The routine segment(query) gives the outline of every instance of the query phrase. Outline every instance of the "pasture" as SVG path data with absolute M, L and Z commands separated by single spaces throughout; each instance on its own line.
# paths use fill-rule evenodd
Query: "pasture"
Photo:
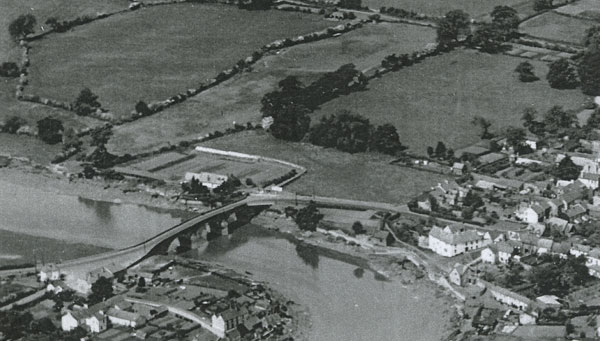
M 508 0 L 504 1 L 492 0 L 404 0 L 365 0 L 362 4 L 374 9 L 378 9 L 383 6 L 398 8 L 410 11 L 410 10 L 432 16 L 439 16 L 443 15 L 449 11 L 459 9 L 469 13 L 472 17 L 476 18 L 484 16 L 492 11 L 495 6 L 502 5 L 510 6 L 519 9 L 528 10 L 532 7 L 533 1 L 529 0 Z M 519 10 L 520 14 L 523 11 Z
M 408 25 L 380 23 L 376 25 L 366 25 L 361 28 L 338 37 L 300 45 L 284 49 L 280 53 L 266 56 L 253 66 L 252 72 L 244 73 L 162 112 L 115 128 L 114 135 L 109 143 L 109 149 L 119 154 L 133 153 L 156 148 L 167 142 L 176 143 L 181 140 L 189 140 L 217 130 L 223 131 L 234 123 L 260 122 L 260 100 L 265 94 L 274 90 L 280 80 L 289 75 L 298 76 L 306 85 L 323 73 L 334 70 L 346 63 L 354 62 L 361 71 L 378 65 L 385 56 L 394 53 L 408 53 L 423 48 L 426 44 L 435 40 L 435 32 L 431 29 Z
M 598 20 L 600 20 L 600 4 L 595 0 L 581 0 L 555 9 L 556 12 L 565 14 L 573 16 L 578 16 L 584 18 L 588 18 Z
M 401 142 L 417 153 L 425 154 L 427 146 L 434 146 L 439 140 L 456 149 L 478 142 L 480 130 L 469 122 L 476 116 L 482 116 L 494 122 L 491 129 L 497 131 L 509 125 L 521 125 L 522 110 L 533 105 L 541 114 L 554 105 L 561 105 L 568 109 L 578 109 L 583 102 L 584 97 L 579 90 L 558 90 L 550 88 L 545 78 L 548 68 L 547 64 L 532 60 L 536 73 L 541 79 L 532 83 L 521 83 L 514 72 L 515 68 L 523 59 L 500 55 L 489 55 L 470 50 L 461 50 L 426 59 L 420 63 L 371 81 L 368 90 L 337 98 L 325 104 L 312 117 L 313 123 L 318 121 L 319 116 L 334 114 L 343 109 L 368 117 L 374 124 L 391 123 L 397 127 Z
M 519 28 L 521 32 L 535 37 L 572 44 L 580 45 L 587 29 L 597 24 L 591 20 L 580 19 L 558 14 L 553 12 L 547 12 L 543 14 L 532 18 L 522 23 Z
M 73 19 L 80 16 L 114 12 L 123 9 L 127 9 L 129 2 L 125 0 L 79 0 L 75 1 L 71 0 L 29 0 L 25 1 L 19 0 L 2 0 L 0 8 L 0 47 L 0 61 L 17 61 L 19 54 L 14 43 L 10 37 L 7 28 L 10 23 L 20 15 L 25 14 L 33 14 L 37 20 L 37 24 L 35 29 L 36 33 L 43 32 L 46 28 L 44 24 L 47 19 L 51 17 L 55 17 L 59 20 Z
M 214 148 L 230 150 L 276 158 L 301 165 L 307 169 L 307 173 L 297 180 L 286 186 L 287 190 L 307 195 L 318 195 L 361 200 L 367 200 L 392 203 L 407 202 L 414 196 L 448 178 L 441 175 L 404 168 L 388 164 L 391 157 L 377 154 L 350 154 L 331 149 L 327 149 L 304 143 L 294 143 L 276 139 L 263 131 L 248 131 L 205 142 L 203 146 Z
M 73 101 L 83 87 L 88 87 L 99 96 L 100 103 L 118 116 L 132 111 L 137 101 L 162 100 L 193 87 L 227 69 L 262 46 L 275 40 L 313 32 L 334 25 L 320 16 L 293 12 L 269 11 L 244 11 L 231 6 L 220 5 L 178 4 L 145 8 L 131 13 L 120 14 L 82 26 L 77 27 L 67 33 L 52 35 L 32 43 L 29 93 L 65 101 Z

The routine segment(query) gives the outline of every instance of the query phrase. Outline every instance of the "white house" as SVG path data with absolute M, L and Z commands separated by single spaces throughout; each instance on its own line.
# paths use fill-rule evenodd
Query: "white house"
M 39 275 L 40 282 L 60 280 L 60 272 L 59 268 L 55 265 L 54 264 L 50 264 L 41 268 Z
M 468 266 L 463 265 L 459 263 L 456 263 L 454 267 L 447 277 L 449 277 L 449 281 L 454 284 L 459 286 L 463 286 L 466 284 L 471 282 L 468 271 L 470 271 L 469 270 Z
M 598 174 L 590 173 L 586 172 L 582 172 L 580 175 L 579 180 L 581 182 L 588 188 L 592 189 L 593 190 L 598 188 L 600 184 L 600 175 Z
M 498 260 L 499 262 L 504 264 L 508 264 L 513 255 L 514 249 L 513 245 L 512 247 L 508 242 L 501 242 L 496 244 L 496 245 L 498 252 Z
M 210 189 L 213 189 L 218 187 L 226 181 L 228 180 L 228 176 L 220 174 L 203 172 L 199 173 L 187 172 L 184 177 L 184 182 L 190 182 L 194 178 L 198 180 L 202 185 Z
M 436 226 L 433 227 L 429 234 L 429 248 L 436 253 L 446 257 L 451 257 L 469 251 L 478 249 L 490 244 L 491 240 L 484 238 L 484 234 L 473 230 L 467 230 L 463 225 L 457 224 L 451 226 L 447 226 L 443 229 Z
M 95 313 L 94 315 L 85 319 L 85 323 L 89 330 L 93 333 L 99 333 L 107 329 L 107 320 L 106 316 L 99 313 Z
M 76 328 L 81 325 L 85 325 L 85 320 L 89 317 L 85 312 L 81 311 L 72 311 L 68 310 L 61 316 L 61 326 L 62 330 L 66 331 L 70 331 Z
M 531 300 L 526 297 L 501 287 L 496 286 L 486 281 L 480 280 L 483 285 L 488 288 L 494 299 L 504 304 L 518 309 L 524 311 L 531 307 L 533 303 Z
M 482 262 L 486 263 L 495 264 L 497 259 L 496 254 L 492 246 L 487 246 L 489 247 L 484 248 L 481 253 L 481 258 Z

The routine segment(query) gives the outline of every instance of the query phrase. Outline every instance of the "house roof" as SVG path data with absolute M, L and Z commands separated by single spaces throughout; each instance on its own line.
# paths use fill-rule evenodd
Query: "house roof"
M 578 204 L 568 209 L 565 213 L 569 218 L 584 214 L 586 213 L 586 209 L 582 206 Z
M 582 179 L 595 181 L 599 181 L 600 179 L 600 174 L 597 174 L 585 172 L 579 177 Z
M 500 242 L 495 245 L 498 251 L 499 252 L 507 253 L 511 254 L 514 250 L 514 246 L 509 244 L 508 242 Z
M 110 308 L 107 312 L 107 315 L 113 317 L 129 321 L 135 321 L 141 318 L 139 314 L 126 311 L 120 310 L 114 308 Z
M 455 162 L 452 167 L 452 168 L 457 169 L 463 169 L 465 165 L 463 163 Z
M 566 243 L 562 242 L 564 243 L 553 243 L 551 250 L 553 253 L 562 254 L 569 254 L 570 248 L 570 246 Z
M 530 305 L 532 304 L 532 301 L 528 298 L 524 296 L 504 288 L 497 286 L 485 281 L 481 280 L 491 291 L 494 291 L 505 296 L 507 296 L 524 303 Z
M 499 187 L 517 189 L 523 186 L 524 183 L 522 181 L 510 179 L 501 178 L 497 178 L 480 174 L 473 174 L 473 177 L 475 181 L 484 181 L 492 183 Z
M 452 233 L 448 233 L 444 232 L 440 227 L 434 226 L 430 232 L 429 235 L 448 244 L 454 245 L 457 244 L 464 243 L 472 241 L 482 240 L 484 236 L 480 236 L 477 232 L 473 230 L 469 230 L 462 232 Z
M 538 340 L 553 338 L 563 339 L 566 335 L 566 326 L 534 325 L 523 325 L 516 328 L 512 334 L 512 336 L 527 338 L 532 338 Z
M 537 246 L 540 248 L 545 248 L 548 250 L 550 250 L 551 249 L 553 244 L 553 240 L 544 238 L 540 238 L 538 241 Z
M 490 154 L 483 155 L 478 158 L 478 159 L 481 164 L 488 164 L 496 162 L 507 158 L 508 157 L 504 154 L 498 153 L 488 153 Z

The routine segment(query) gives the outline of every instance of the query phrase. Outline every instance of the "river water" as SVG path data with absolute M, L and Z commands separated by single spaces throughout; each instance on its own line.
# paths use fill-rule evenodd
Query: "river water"
M 23 262 L 31 262 L 32 251 L 19 247 L 19 239 L 25 243 L 32 243 L 34 237 L 40 237 L 36 244 L 49 244 L 43 239 L 48 238 L 75 243 L 91 245 L 98 248 L 90 248 L 88 255 L 104 250 L 100 248 L 122 248 L 141 242 L 182 221 L 182 214 L 130 204 L 121 204 L 85 199 L 79 197 L 45 192 L 41 190 L 0 181 L 0 266 L 3 260 L 13 260 L 20 255 Z M 48 250 L 46 260 L 51 261 L 56 260 L 57 255 Z M 14 233 L 28 235 L 22 238 L 17 238 Z M 65 250 L 54 250 L 63 255 Z
M 310 340 L 321 341 L 358 340 L 440 340 L 448 307 L 444 300 L 435 298 L 431 288 L 377 280 L 370 271 L 356 271 L 357 266 L 310 252 L 298 252 L 295 244 L 282 236 L 254 226 L 249 226 L 236 231 L 232 236 L 220 238 L 205 244 L 199 249 L 191 251 L 189 256 L 208 261 L 215 261 L 240 272 L 249 271 L 255 279 L 268 282 L 273 287 L 310 310 L 313 327 L 310 332 Z M 103 251 L 100 247 L 119 248 L 135 244 L 181 221 L 181 216 L 136 205 L 107 203 L 41 191 L 0 181 L 0 265 L 31 261 L 31 248 L 45 246 L 46 262 L 62 257 L 76 257 Z M 86 248 L 84 244 L 94 245 L 98 248 Z
M 444 331 L 444 323 L 447 319 L 448 304 L 434 297 L 433 289 L 416 285 L 403 286 L 399 281 L 383 281 L 376 279 L 372 272 L 366 271 L 360 276 L 357 266 L 314 253 L 307 255 L 298 252 L 295 244 L 287 239 L 248 225 L 231 236 L 211 241 L 209 245 L 192 252 L 190 257 L 218 262 L 234 270 L 251 272 L 253 279 L 269 282 L 272 287 L 309 308 L 313 325 L 310 335 L 311 340 L 325 341 L 352 340 L 360 341 L 365 340 L 440 340 Z

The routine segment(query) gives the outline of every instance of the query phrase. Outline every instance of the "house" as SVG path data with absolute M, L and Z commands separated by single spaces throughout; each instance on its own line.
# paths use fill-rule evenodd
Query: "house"
M 507 242 L 500 242 L 495 245 L 495 247 L 497 251 L 497 261 L 503 264 L 508 264 L 516 250 L 516 248 L 512 246 Z
M 568 221 L 572 223 L 574 222 L 578 222 L 586 215 L 587 211 L 582 205 L 578 204 L 576 204 L 563 213 L 563 215 Z
M 136 328 L 143 326 L 146 322 L 145 318 L 136 313 L 121 310 L 113 308 L 109 308 L 106 314 L 108 318 L 113 325 L 118 325 L 127 327 Z
M 546 202 L 547 201 L 534 201 L 528 204 L 524 203 L 520 205 L 518 210 L 515 212 L 515 216 L 519 219 L 530 224 L 534 224 L 543 221 L 549 217 L 552 209 L 551 205 Z
M 467 284 L 474 284 L 475 280 L 470 274 L 470 270 L 468 266 L 463 265 L 457 262 L 450 272 L 448 276 L 450 282 L 458 286 L 464 286 Z
M 570 254 L 575 256 L 576 257 L 583 255 L 583 256 L 587 256 L 592 249 L 590 246 L 579 244 L 574 244 L 569 251 Z
M 465 171 L 465 163 L 455 162 L 452 167 L 452 173 L 459 176 L 463 175 Z
M 553 240 L 545 238 L 540 238 L 537 243 L 537 254 L 540 255 L 546 253 L 551 252 L 553 243 Z
M 239 325 L 244 323 L 245 319 L 243 314 L 236 310 L 230 309 L 212 315 L 211 320 L 211 324 L 213 328 L 219 333 L 224 334 L 234 329 Z
M 184 182 L 191 182 L 194 178 L 200 182 L 204 186 L 210 189 L 218 188 L 220 185 L 228 180 L 228 176 L 220 174 L 210 173 L 206 172 L 196 173 L 191 172 L 187 172 L 184 176 Z
M 582 172 L 578 180 L 582 183 L 588 188 L 594 190 L 598 188 L 600 184 L 600 174 L 598 174 L 587 172 Z
M 104 277 L 108 279 L 112 279 L 115 275 L 116 270 L 115 270 L 110 267 L 105 266 L 92 270 L 87 273 L 86 280 L 89 284 L 96 282 L 99 278 Z
M 535 151 L 538 147 L 539 138 L 533 135 L 529 134 L 528 134 L 525 139 L 525 144 Z
M 559 232 L 563 235 L 569 235 L 572 225 L 566 220 L 556 217 L 552 217 L 546 222 L 546 226 L 552 230 L 549 231 L 555 230 Z
M 494 299 L 504 304 L 518 309 L 524 311 L 533 306 L 533 302 L 526 297 L 516 293 L 509 290 L 492 284 L 483 280 L 479 280 L 490 292 Z
M 524 183 L 521 181 L 509 179 L 492 177 L 480 174 L 472 174 L 474 179 L 475 187 L 485 190 L 496 190 L 505 191 L 509 190 L 514 191 L 521 191 L 524 187 Z
M 463 224 L 456 224 L 451 226 L 447 226 L 443 229 L 436 226 L 433 227 L 429 234 L 429 248 L 437 254 L 447 257 L 452 257 L 459 254 L 481 248 L 489 244 L 492 241 L 484 239 L 484 234 L 473 230 L 467 230 Z
M 429 193 L 432 197 L 436 199 L 440 205 L 447 206 L 455 206 L 465 198 L 469 190 L 459 185 L 456 182 L 447 180 L 437 184 Z
M 374 243 L 375 244 L 379 246 L 388 246 L 392 244 L 394 240 L 390 232 L 389 231 L 379 230 L 381 231 L 377 231 L 373 234 L 371 239 Z
M 52 281 L 59 280 L 60 278 L 60 269 L 54 264 L 50 264 L 43 266 L 40 271 L 39 276 L 40 282 Z
M 99 312 L 98 312 L 85 319 L 85 324 L 90 331 L 90 332 L 95 333 L 100 333 L 107 329 L 107 317 Z
M 548 307 L 555 308 L 559 308 L 563 305 L 558 301 L 558 297 L 553 295 L 545 295 L 536 298 L 536 303 L 543 308 L 550 308 Z
M 497 250 L 494 245 L 490 245 L 482 250 L 481 254 L 481 258 L 482 262 L 486 263 L 495 264 L 497 260 L 496 253 L 497 255 Z
M 61 327 L 63 331 L 70 331 L 78 327 L 86 324 L 86 319 L 90 317 L 87 311 L 79 310 L 68 310 L 61 316 Z

